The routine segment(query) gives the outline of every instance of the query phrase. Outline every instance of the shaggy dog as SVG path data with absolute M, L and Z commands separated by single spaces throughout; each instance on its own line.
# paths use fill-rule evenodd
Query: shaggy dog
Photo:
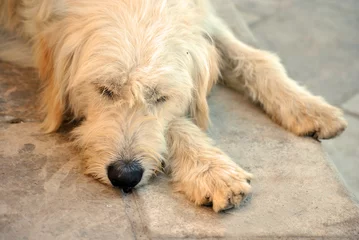
M 316 138 L 331 138 L 342 132 L 347 126 L 340 110 L 328 104 L 321 98 L 311 94 L 288 77 L 278 58 L 271 53 L 253 48 L 239 41 L 223 21 L 219 20 L 208 0 L 3 0 L 0 3 L 0 23 L 5 40 L 0 47 L 0 57 L 5 60 L 37 68 L 44 87 L 41 102 L 45 117 L 43 127 L 48 132 L 56 131 L 62 123 L 64 114 L 69 111 L 75 119 L 84 118 L 83 123 L 73 131 L 75 142 L 83 151 L 86 173 L 106 184 L 111 184 L 128 192 L 134 187 L 146 184 L 151 176 L 166 166 L 170 170 L 174 189 L 183 193 L 197 205 L 212 203 L 215 212 L 238 205 L 250 189 L 251 174 L 243 170 L 222 151 L 216 147 L 204 132 L 209 122 L 206 96 L 218 79 L 227 86 L 246 92 L 254 102 L 259 103 L 271 118 L 286 129 L 298 135 L 310 134 Z

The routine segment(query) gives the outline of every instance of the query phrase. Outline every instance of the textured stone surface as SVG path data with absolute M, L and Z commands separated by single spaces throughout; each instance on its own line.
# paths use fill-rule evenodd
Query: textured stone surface
M 255 174 L 256 178 L 253 182 L 254 192 L 240 208 L 216 215 L 211 209 L 203 207 L 195 207 L 180 194 L 172 192 L 168 177 L 160 176 L 149 185 L 139 189 L 130 195 L 124 195 L 116 190 L 101 184 L 82 174 L 80 157 L 71 147 L 66 132 L 47 135 L 43 135 L 40 131 L 38 122 L 29 122 L 14 124 L 3 122 L 0 126 L 0 157 L 2 185 L 0 191 L 1 232 L 4 239 L 17 239 L 21 238 L 38 239 L 128 239 L 206 237 L 253 237 L 302 236 L 309 237 L 322 236 L 351 237 L 359 235 L 359 211 L 325 159 L 320 143 L 308 138 L 299 138 L 285 131 L 268 119 L 262 112 L 236 93 L 219 86 L 209 99 L 212 110 L 213 125 L 209 131 L 220 147 L 236 160 L 241 166 Z
M 338 138 L 323 142 L 330 159 L 334 162 L 350 190 L 359 197 L 359 154 L 358 150 L 359 140 L 358 134 L 359 130 L 359 66 L 357 61 L 359 50 L 359 19 L 358 15 L 359 7 L 359 1 L 355 0 L 340 1 L 332 0 L 233 0 L 237 7 L 243 14 L 255 36 L 259 45 L 278 54 L 282 59 L 284 64 L 292 78 L 304 84 L 310 91 L 325 98 L 331 103 L 343 108 L 349 123 L 348 129 Z M 257 18 L 253 22 L 252 15 Z
M 134 230 L 132 222 L 137 216 L 131 212 L 133 207 L 128 206 L 129 198 L 122 198 L 120 193 L 97 182 L 85 176 L 81 173 L 80 161 L 72 151 L 70 145 L 65 136 L 59 134 L 41 135 L 38 123 L 23 123 L 21 124 L 1 124 L 0 143 L 1 185 L 0 194 L 1 198 L 0 205 L 0 230 L 2 239 L 98 239 L 102 238 L 109 239 L 133 239 L 135 235 L 142 233 L 139 229 Z
M 220 87 L 215 90 L 209 99 L 213 124 L 209 132 L 219 146 L 244 168 L 253 173 L 256 178 L 252 181 L 253 193 L 240 208 L 217 214 L 208 208 L 194 206 L 180 194 L 173 193 L 168 177 L 162 175 L 152 181 L 150 185 L 136 190 L 133 194 L 125 195 L 119 191 L 103 185 L 82 174 L 81 159 L 77 152 L 72 148 L 66 132 L 47 135 L 41 133 L 39 127 L 39 115 L 35 109 L 36 105 L 37 85 L 34 72 L 28 69 L 22 69 L 0 62 L 0 174 L 1 178 L 0 193 L 0 239 L 144 239 L 215 238 L 220 237 L 236 239 L 262 237 L 275 239 L 279 237 L 301 237 L 305 238 L 326 237 L 359 239 L 359 210 L 357 204 L 353 202 L 337 174 L 326 159 L 321 144 L 309 138 L 299 138 L 287 132 L 272 122 L 257 108 L 233 91 Z M 22 121 L 15 120 L 21 117 Z
M 266 1 L 258 0 L 235 0 L 233 1 L 232 1 L 235 5 L 240 11 L 247 24 L 251 27 L 252 27 L 256 24 L 269 18 L 273 15 L 276 14 L 281 11 L 285 11 L 286 7 L 291 3 L 291 0 L 279 1 L 281 0 L 264 0 Z
M 331 103 L 339 106 L 348 100 L 348 96 L 352 96 L 359 91 L 359 64 L 357 60 L 359 53 L 358 41 L 359 37 L 359 14 L 359 1 L 353 0 L 344 1 L 330 0 L 272 0 L 268 1 L 256 0 L 233 0 L 241 11 L 259 16 L 263 19 L 249 26 L 260 46 L 276 53 L 280 56 L 291 77 L 303 84 L 316 94 L 322 95 Z
M 346 102 L 342 105 L 342 108 L 347 111 L 351 113 L 352 114 L 357 115 L 355 116 L 359 117 L 359 93 L 357 94 L 351 98 Z
M 304 236 L 309 237 L 328 236 L 359 236 L 359 214 L 358 209 L 348 196 L 346 191 L 325 159 L 320 143 L 308 138 L 299 138 L 283 130 L 278 126 L 270 121 L 262 112 L 251 105 L 236 93 L 224 88 L 217 88 L 210 99 L 213 125 L 210 132 L 220 147 L 236 160 L 241 166 L 255 174 L 256 178 L 253 182 L 254 190 L 253 195 L 241 208 L 218 215 L 206 208 L 195 208 L 179 194 L 169 194 L 170 187 L 165 179 L 158 180 L 151 185 L 138 191 L 138 196 L 146 200 L 142 202 L 151 236 L 165 238 L 174 236 L 179 237 L 235 237 L 240 238 L 249 237 Z
M 0 121 L 30 121 L 39 120 L 40 116 L 37 110 L 38 106 L 37 96 L 39 92 L 39 84 L 37 80 L 37 73 L 33 69 L 27 68 L 22 68 L 0 61 L 0 109 Z
M 348 127 L 346 131 L 342 133 L 342 135 L 330 141 L 323 141 L 324 148 L 328 153 L 331 159 L 341 174 L 341 175 L 345 181 L 347 186 L 352 193 L 356 196 L 356 201 L 359 202 L 359 175 L 358 177 L 359 169 L 359 119 L 348 114 L 345 116 L 348 122 Z
M 240 38 L 244 43 L 250 44 L 254 46 L 257 45 L 257 42 L 251 31 L 249 30 L 248 26 L 243 17 L 239 14 L 233 1 L 212 0 L 211 3 L 212 2 L 214 8 L 218 15 L 219 16 L 225 21 L 232 30 L 236 36 Z

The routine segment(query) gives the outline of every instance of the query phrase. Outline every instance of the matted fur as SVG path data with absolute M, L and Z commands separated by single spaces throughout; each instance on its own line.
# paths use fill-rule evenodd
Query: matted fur
M 278 57 L 268 52 L 253 48 L 239 41 L 217 16 L 207 0 L 64 0 L 2 0 L 0 4 L 0 22 L 3 39 L 0 43 L 0 58 L 20 64 L 37 68 L 44 87 L 41 101 L 45 117 L 43 125 L 46 132 L 56 131 L 62 123 L 65 112 L 71 112 L 75 118 L 85 118 L 84 122 L 74 130 L 75 142 L 83 152 L 86 172 L 106 184 L 110 184 L 106 171 L 108 165 L 115 161 L 136 159 L 145 169 L 140 185 L 144 184 L 166 164 L 170 170 L 175 190 L 182 192 L 197 205 L 212 203 L 216 212 L 239 204 L 245 194 L 250 192 L 250 174 L 243 170 L 222 151 L 216 147 L 203 131 L 209 124 L 206 96 L 219 77 L 225 85 L 238 89 L 243 89 L 254 101 L 259 103 L 271 118 L 288 130 L 298 135 L 312 134 L 317 138 L 331 138 L 342 132 L 347 126 L 341 111 L 325 102 L 322 98 L 314 96 L 288 77 Z

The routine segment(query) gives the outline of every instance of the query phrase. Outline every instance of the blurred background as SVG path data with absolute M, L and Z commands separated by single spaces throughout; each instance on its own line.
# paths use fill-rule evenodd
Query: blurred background
M 241 29 L 246 31 L 237 33 L 246 42 L 276 53 L 280 56 L 290 76 L 316 95 L 321 95 L 330 103 L 343 109 L 349 125 L 346 131 L 339 137 L 335 139 L 322 141 L 322 145 L 342 177 L 349 190 L 359 199 L 359 0 L 231 0 L 232 8 L 239 12 L 243 19 Z

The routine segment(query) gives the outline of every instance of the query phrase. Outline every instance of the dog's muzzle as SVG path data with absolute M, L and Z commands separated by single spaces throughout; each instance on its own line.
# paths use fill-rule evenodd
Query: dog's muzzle
M 141 181 L 144 170 L 139 161 L 135 160 L 117 160 L 109 165 L 107 169 L 107 174 L 109 179 L 113 186 L 120 188 L 126 193 L 131 192 L 132 189 Z

